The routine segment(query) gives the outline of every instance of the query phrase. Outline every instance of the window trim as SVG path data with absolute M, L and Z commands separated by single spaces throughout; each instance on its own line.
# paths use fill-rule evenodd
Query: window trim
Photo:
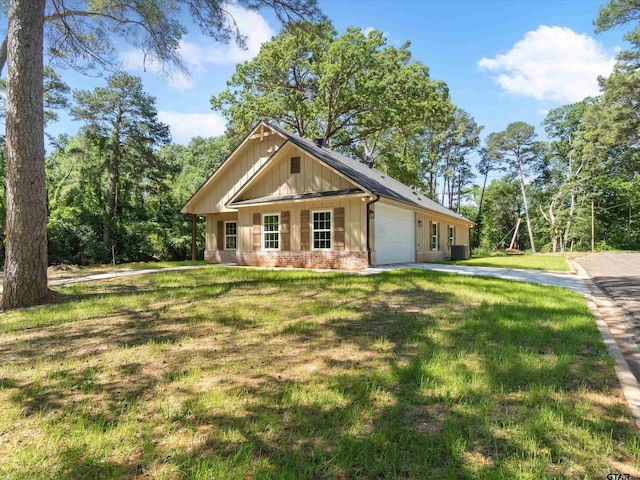
M 333 251 L 333 236 L 334 218 L 333 209 L 320 209 L 318 210 L 311 210 L 310 214 L 311 248 L 312 251 Z M 316 230 L 314 227 L 314 213 L 330 213 L 329 224 L 329 229 Z M 329 248 L 315 248 L 315 231 L 322 232 L 329 231 Z
M 269 251 L 279 251 L 281 247 L 281 216 L 279 212 L 275 213 L 263 213 L 262 215 L 261 234 L 262 250 Z M 270 217 L 268 216 L 273 216 L 277 217 L 278 227 L 277 231 L 266 231 L 265 226 L 265 217 Z M 278 247 L 276 248 L 269 247 L 268 249 L 266 246 L 266 233 L 277 233 L 277 239 Z
M 432 222 L 431 231 L 431 243 L 430 241 L 431 249 L 432 251 L 436 251 L 439 250 L 439 229 L 438 222 Z M 434 226 L 435 228 L 435 234 L 434 231 Z M 435 241 L 435 246 L 434 243 L 434 239 Z
M 236 221 L 225 221 L 224 224 L 224 240 L 223 238 L 224 244 L 224 250 L 227 251 L 237 251 L 238 241 L 238 225 L 237 227 L 238 222 Z M 235 232 L 237 232 L 233 235 L 229 235 L 227 232 L 227 225 L 232 223 L 235 224 Z M 235 238 L 235 248 L 228 248 L 227 245 L 227 239 L 232 237 Z
M 449 225 L 449 239 L 448 237 L 449 245 L 449 250 L 451 250 L 451 248 L 455 243 L 455 226 L 453 225 Z

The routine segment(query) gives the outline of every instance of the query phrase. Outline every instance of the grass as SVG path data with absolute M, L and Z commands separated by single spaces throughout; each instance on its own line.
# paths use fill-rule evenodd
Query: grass
M 473 257 L 467 260 L 461 260 L 447 261 L 446 264 L 475 266 L 522 269 L 528 269 L 554 271 L 570 271 L 570 268 L 563 255 L 553 255 L 539 254 L 533 255 L 527 254 L 525 255 L 510 255 L 479 257 Z
M 143 478 L 166 479 L 256 478 L 263 479 L 434 478 L 479 479 L 604 478 L 611 472 L 639 475 L 640 441 L 605 348 L 582 297 L 565 290 L 487 278 L 471 278 L 426 271 L 402 270 L 371 276 L 223 268 L 171 272 L 57 288 L 62 303 L 0 315 L 0 479 Z

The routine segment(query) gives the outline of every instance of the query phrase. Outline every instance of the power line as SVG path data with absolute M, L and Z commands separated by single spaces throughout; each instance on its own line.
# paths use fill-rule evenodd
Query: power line
M 606 211 L 612 209 L 622 206 L 640 204 L 640 199 L 635 199 L 637 200 L 632 200 L 619 204 L 607 207 L 603 207 L 597 206 L 598 210 Z

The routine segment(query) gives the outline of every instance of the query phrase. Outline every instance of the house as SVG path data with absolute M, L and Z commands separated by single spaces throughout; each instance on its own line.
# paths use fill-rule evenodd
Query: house
M 327 148 L 319 141 L 310 141 L 263 121 L 259 123 L 184 206 L 180 212 L 207 218 L 205 260 L 256 266 L 286 266 L 358 269 L 385 264 L 444 260 L 450 257 L 452 245 L 465 245 L 464 252 L 468 257 L 469 231 L 473 222 L 427 198 L 422 194 L 375 169 Z

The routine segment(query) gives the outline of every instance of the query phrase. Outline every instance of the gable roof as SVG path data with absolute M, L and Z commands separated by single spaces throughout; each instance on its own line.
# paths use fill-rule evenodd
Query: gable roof
M 325 147 L 319 147 L 314 142 L 298 136 L 265 121 L 264 124 L 276 131 L 292 143 L 338 171 L 357 184 L 376 194 L 404 202 L 473 224 L 470 220 L 430 199 L 406 185 L 392 178 L 386 174 L 342 154 L 331 150 Z

